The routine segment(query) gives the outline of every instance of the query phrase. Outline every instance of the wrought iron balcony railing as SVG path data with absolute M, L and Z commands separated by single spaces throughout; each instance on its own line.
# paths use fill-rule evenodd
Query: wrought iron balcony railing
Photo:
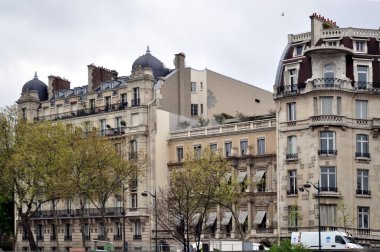
M 288 189 L 287 191 L 286 189 L 286 194 L 289 195 L 297 195 L 298 194 L 298 190 L 296 189 Z
M 318 150 L 318 155 L 331 155 L 336 156 L 337 154 L 337 150 Z
M 356 192 L 357 195 L 366 195 L 370 196 L 371 195 L 371 191 L 369 190 L 357 189 Z
M 290 153 L 286 154 L 286 160 L 297 160 L 298 158 L 298 153 Z
M 369 159 L 370 157 L 370 153 L 356 152 L 355 153 L 355 157 L 358 158 L 365 158 Z
M 131 102 L 131 106 L 133 107 L 140 106 L 140 99 L 132 99 Z

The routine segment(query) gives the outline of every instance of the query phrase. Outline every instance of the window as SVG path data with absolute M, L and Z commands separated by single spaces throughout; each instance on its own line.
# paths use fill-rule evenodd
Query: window
M 358 207 L 358 228 L 368 229 L 369 227 L 369 207 Z
M 118 222 L 116 223 L 115 224 L 115 238 L 117 239 L 121 239 L 122 237 L 122 223 Z
M 121 122 L 121 117 L 115 117 L 115 130 L 116 128 L 117 132 L 121 132 L 120 131 L 122 127 Z
M 99 226 L 99 234 L 98 232 L 99 237 L 97 238 L 101 239 L 104 239 L 105 237 L 105 225 L 102 223 L 100 223 Z
M 332 115 L 332 111 L 333 97 L 320 97 L 321 105 L 321 115 Z
M 212 152 L 216 152 L 217 150 L 217 144 L 215 143 L 211 143 L 210 145 L 210 149 Z
M 90 108 L 93 113 L 96 107 L 95 99 L 91 99 L 89 100 L 90 104 Z
M 328 41 L 327 40 L 326 45 L 331 46 L 338 46 L 338 41 Z
M 196 92 L 196 82 L 191 82 L 191 91 L 192 93 Z
M 232 142 L 225 142 L 225 156 L 228 157 L 232 155 Z
M 197 116 L 198 114 L 198 104 L 191 104 L 191 115 L 193 116 Z
M 370 195 L 369 188 L 368 182 L 369 184 L 368 175 L 368 170 L 358 170 L 357 173 L 357 194 L 362 195 Z
M 240 142 L 240 146 L 241 156 L 244 156 L 248 154 L 248 140 L 241 140 Z
M 134 240 L 141 240 L 141 222 L 139 221 L 135 221 L 134 224 Z
M 361 158 L 359 157 L 366 158 L 370 158 L 370 155 L 368 149 L 368 136 L 363 134 L 358 134 L 356 137 L 356 152 L 355 156 Z
M 288 207 L 288 226 L 291 227 L 297 227 L 298 225 L 298 207 L 295 205 L 293 205 Z
M 323 73 L 324 79 L 326 85 L 332 85 L 334 84 L 335 70 L 335 66 L 332 64 L 326 64 L 323 69 Z
M 365 53 L 367 50 L 366 42 L 364 41 L 354 41 L 355 49 L 356 52 Z
M 341 97 L 338 96 L 337 99 L 337 115 L 341 115 L 342 114 L 341 103 Z
M 320 149 L 318 154 L 321 155 L 336 155 L 335 142 L 335 132 L 329 131 L 321 131 L 320 134 Z
M 119 196 L 114 197 L 116 198 L 115 205 L 115 206 L 118 212 L 122 207 L 122 198 Z
M 296 47 L 295 45 L 294 51 L 294 55 L 297 56 L 301 56 L 303 52 L 303 45 L 297 45 Z
M 322 204 L 320 205 L 321 217 L 321 226 L 335 226 L 336 224 L 336 205 L 332 205 Z
M 291 170 L 288 172 L 289 182 L 289 188 L 287 194 L 290 195 L 294 195 L 298 193 L 297 182 L 297 171 L 295 170 Z
M 43 228 L 42 224 L 38 224 L 36 227 L 37 237 L 38 240 L 43 240 Z
M 179 162 L 183 161 L 183 156 L 184 158 L 183 153 L 184 155 L 183 151 L 183 147 L 181 146 L 182 147 L 178 147 L 176 148 L 177 162 Z
M 366 100 L 356 100 L 356 118 L 359 119 L 367 119 L 368 117 L 368 101 Z
M 296 121 L 296 103 L 288 103 L 287 106 L 288 121 Z
M 85 240 L 90 240 L 90 227 L 88 223 L 85 223 L 83 228 L 84 230 L 84 236 Z
M 26 112 L 26 108 L 22 108 L 22 119 L 25 120 L 27 119 Z
M 321 167 L 321 182 L 320 189 L 321 191 L 330 192 L 337 192 L 336 181 L 336 168 L 334 167 Z
M 265 139 L 263 138 L 259 139 L 257 141 L 257 154 L 259 155 L 261 155 L 265 154 Z
M 122 108 L 126 108 L 127 106 L 127 95 L 128 94 L 124 93 L 120 95 L 121 104 Z
M 369 77 L 368 79 L 368 66 L 362 65 L 358 65 L 357 68 L 357 76 L 358 88 L 361 89 L 366 89 Z
M 131 193 L 131 208 L 138 208 L 138 194 L 136 193 Z
M 198 145 L 194 145 L 194 153 L 195 157 L 199 158 L 201 156 L 202 152 L 202 148 L 200 144 L 196 144 Z
M 134 89 L 133 87 L 133 98 L 131 102 L 132 104 L 130 105 L 135 106 L 139 106 L 140 104 L 139 89 L 139 87 L 135 87 Z
M 266 188 L 266 173 L 264 173 L 257 185 L 257 188 L 258 192 L 265 192 Z
M 203 104 L 200 104 L 200 114 L 203 114 Z
M 66 202 L 66 210 L 67 214 L 71 214 L 71 206 L 72 202 L 71 199 L 67 199 Z
M 105 119 L 101 119 L 100 122 L 100 133 L 101 135 L 105 135 L 106 133 L 106 121 Z
M 67 223 L 65 226 L 65 235 L 64 239 L 67 240 L 71 240 L 72 234 L 71 224 Z
M 107 110 L 111 109 L 111 97 L 110 96 L 106 96 L 104 99 L 105 105 L 105 110 Z
M 203 90 L 203 82 L 200 82 L 200 90 Z
M 51 240 L 53 241 L 57 239 L 56 232 L 56 227 L 54 223 L 53 225 L 52 223 L 51 228 L 50 235 L 51 233 L 50 237 L 50 241 Z
M 286 158 L 289 159 L 297 158 L 297 141 L 297 137 L 295 136 L 288 136 L 288 143 L 287 150 L 287 154 Z
M 297 70 L 295 69 L 289 69 L 289 85 L 291 85 L 292 86 L 292 90 L 293 90 L 293 85 L 294 87 L 297 83 Z
M 136 159 L 137 157 L 138 148 L 137 145 L 137 140 L 132 140 L 129 142 L 130 148 L 130 159 Z

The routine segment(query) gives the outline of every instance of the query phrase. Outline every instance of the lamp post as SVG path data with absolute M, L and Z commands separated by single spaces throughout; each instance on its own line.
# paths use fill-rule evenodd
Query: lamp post
M 299 189 L 302 193 L 304 190 L 309 191 L 307 190 L 311 188 L 312 185 L 317 191 L 318 203 L 318 233 L 319 239 L 318 250 L 321 251 L 321 223 L 320 206 L 320 182 L 318 179 L 317 185 L 313 184 L 312 182 L 308 181 L 301 187 Z
M 122 225 L 123 231 L 123 251 L 126 251 L 126 241 L 125 232 L 126 234 L 125 229 L 125 214 L 126 216 L 125 207 L 125 191 L 124 182 L 122 185 L 122 199 L 123 197 L 122 208 L 123 208 L 122 211 L 123 221 Z
M 157 200 L 156 189 L 153 195 L 152 193 L 151 193 L 147 191 L 142 192 L 141 194 L 143 197 L 147 197 L 148 195 L 148 194 L 152 196 L 154 200 L 154 204 L 155 218 L 155 252 L 158 252 L 158 245 L 157 232 L 158 228 L 157 211 Z

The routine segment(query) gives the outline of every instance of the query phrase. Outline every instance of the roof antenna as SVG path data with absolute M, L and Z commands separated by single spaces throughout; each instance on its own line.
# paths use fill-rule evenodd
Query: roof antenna
M 148 44 L 146 52 L 148 54 L 150 54 L 150 49 Z
M 38 79 L 37 72 L 35 70 L 34 79 Z

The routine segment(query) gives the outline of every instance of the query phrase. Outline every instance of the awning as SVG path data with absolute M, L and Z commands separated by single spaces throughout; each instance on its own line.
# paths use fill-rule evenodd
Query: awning
M 200 213 L 196 213 L 195 215 L 194 213 L 193 220 L 193 225 L 197 225 L 199 221 L 201 214 Z
M 262 179 L 266 171 L 267 170 L 258 170 L 260 171 L 256 171 L 255 178 L 255 182 L 260 182 Z
M 241 211 L 239 215 L 239 218 L 238 219 L 240 224 L 244 224 L 245 221 L 248 215 L 248 212 L 246 211 Z
M 217 213 L 216 212 L 213 212 L 209 213 L 209 214 L 206 224 L 207 228 L 209 226 L 211 226 L 215 223 L 217 215 Z
M 266 211 L 258 211 L 256 215 L 254 220 L 254 224 L 261 224 L 265 215 L 266 215 Z
M 247 176 L 247 172 L 241 172 L 240 170 L 238 177 L 238 179 L 237 179 L 239 183 L 242 183 L 246 177 Z
M 224 216 L 222 220 L 221 225 L 228 225 L 232 217 L 232 212 L 225 212 Z

